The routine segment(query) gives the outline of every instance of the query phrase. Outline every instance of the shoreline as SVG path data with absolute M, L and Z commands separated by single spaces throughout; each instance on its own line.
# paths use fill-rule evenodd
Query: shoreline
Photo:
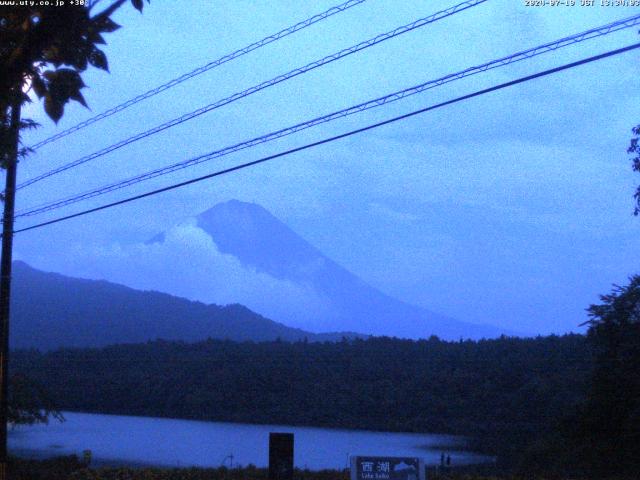
M 264 467 L 268 464 L 267 445 L 268 431 L 292 431 L 296 436 L 296 467 L 316 471 L 345 468 L 348 464 L 334 460 L 346 458 L 350 455 L 414 456 L 423 458 L 426 465 L 438 465 L 441 453 L 450 454 L 456 465 L 492 464 L 495 459 L 469 449 L 465 438 L 434 434 L 339 429 L 285 425 L 201 421 L 148 417 L 97 414 L 64 411 L 66 422 L 35 426 L 20 426 L 10 434 L 10 450 L 12 454 L 25 458 L 40 460 L 65 455 L 77 455 L 80 459 L 84 450 L 92 451 L 92 466 L 146 468 L 217 468 L 225 463 L 224 459 L 230 453 L 234 455 L 234 465 Z M 320 439 L 333 445 L 333 449 L 317 452 L 313 444 Z M 157 437 L 164 440 L 154 448 L 148 449 L 146 439 Z M 127 441 L 117 440 L 126 433 Z M 100 441 L 102 435 L 106 440 Z

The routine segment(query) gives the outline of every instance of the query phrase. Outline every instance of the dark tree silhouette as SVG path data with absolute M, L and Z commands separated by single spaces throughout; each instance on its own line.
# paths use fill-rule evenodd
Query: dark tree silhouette
M 640 173 L 640 146 L 639 142 L 640 138 L 640 125 L 636 125 L 632 130 L 632 131 L 635 136 L 631 139 L 630 144 L 627 151 L 630 154 L 634 155 L 632 162 L 632 166 L 633 170 Z M 634 215 L 640 214 L 640 186 L 638 186 L 634 195 L 635 202 Z
M 100 2 L 88 2 L 84 5 L 68 5 L 59 7 L 43 6 L 5 6 L 0 9 L 0 114 L 6 128 L 12 106 L 29 101 L 28 96 L 24 93 L 25 87 L 32 88 L 35 94 L 44 101 L 44 108 L 49 117 L 57 122 L 63 116 L 65 104 L 72 100 L 87 106 L 80 90 L 85 86 L 80 75 L 91 65 L 99 69 L 108 70 L 108 63 L 105 53 L 97 46 L 105 44 L 104 35 L 120 28 L 110 17 L 127 0 L 117 0 L 98 13 L 93 15 L 93 7 Z M 132 0 L 132 4 L 142 12 L 143 0 Z M 5 155 L 12 149 L 4 147 L 2 151 Z
M 65 105 L 72 100 L 87 106 L 80 90 L 85 86 L 81 75 L 90 65 L 108 71 L 108 63 L 105 53 L 97 47 L 105 43 L 103 35 L 114 31 L 120 27 L 109 17 L 127 1 L 119 0 L 102 3 L 108 5 L 98 13 L 94 13 L 94 8 L 101 2 L 85 0 L 58 6 L 41 5 L 39 1 L 31 5 L 5 5 L 0 8 L 0 167 L 6 169 L 6 184 L 3 196 L 4 206 L 2 237 L 2 257 L 0 261 L 0 480 L 7 479 L 6 425 L 8 409 L 8 374 L 9 316 L 13 231 L 17 161 L 28 152 L 20 143 L 20 130 L 34 126 L 33 122 L 21 120 L 21 106 L 30 99 L 26 92 L 30 89 L 44 102 L 44 109 L 48 116 L 56 122 L 63 116 Z M 143 8 L 143 0 L 131 0 L 132 5 L 140 12 Z
M 49 395 L 40 384 L 22 374 L 15 374 L 11 376 L 9 390 L 9 398 L 8 421 L 12 424 L 25 424 L 48 423 L 49 419 L 53 418 L 60 421 L 64 421 L 64 418 Z
M 595 365 L 580 432 L 582 444 L 590 449 L 591 469 L 595 472 L 606 472 L 610 474 L 629 474 L 640 471 L 640 275 L 634 275 L 627 286 L 615 286 L 610 294 L 601 296 L 601 304 L 591 306 L 588 310 L 590 316 L 588 338 L 594 346 Z

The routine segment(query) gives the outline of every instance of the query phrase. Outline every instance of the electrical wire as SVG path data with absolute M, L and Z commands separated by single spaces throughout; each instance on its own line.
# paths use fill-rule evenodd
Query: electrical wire
M 88 126 L 122 111 L 142 101 L 152 97 L 192 78 L 249 53 L 257 49 L 279 40 L 332 16 L 362 3 L 367 0 L 349 0 L 325 11 L 242 48 L 221 57 L 150 90 L 134 97 L 122 103 L 43 140 L 34 144 L 30 148 L 35 150 L 45 145 L 56 141 Z
M 19 233 L 35 229 L 117 206 L 152 196 L 246 168 L 318 146 L 329 143 L 393 123 L 424 113 L 489 93 L 586 64 L 617 55 L 640 48 L 640 42 L 625 47 L 546 70 L 487 88 L 405 114 L 318 141 L 314 142 L 259 159 L 168 186 L 97 207 L 82 211 L 16 230 L 12 233 Z
M 475 66 L 402 90 L 285 128 L 202 155 L 163 167 L 114 183 L 17 212 L 15 218 L 35 215 L 60 208 L 145 181 L 214 159 L 290 135 L 299 131 L 390 103 L 463 78 L 517 62 L 570 45 L 601 36 L 640 24 L 640 14 L 635 16 L 623 19 L 570 36 Z
M 290 79 L 390 39 L 448 17 L 482 3 L 488 0 L 468 0 L 454 6 L 397 28 L 391 31 L 376 36 L 370 39 L 278 76 L 242 91 L 169 121 L 104 148 L 98 151 L 25 181 L 17 186 L 18 190 L 62 172 L 108 154 L 125 146 L 163 131 L 233 102 Z

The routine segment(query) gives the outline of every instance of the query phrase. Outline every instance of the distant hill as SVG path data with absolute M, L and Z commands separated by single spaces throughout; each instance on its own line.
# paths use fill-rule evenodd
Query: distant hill
M 314 331 L 351 330 L 370 334 L 414 338 L 428 338 L 431 334 L 446 339 L 468 338 L 473 339 L 498 337 L 502 334 L 513 335 L 510 331 L 489 325 L 481 325 L 459 321 L 401 301 L 384 294 L 329 258 L 302 238 L 260 205 L 233 200 L 217 205 L 194 218 L 186 220 L 209 235 L 222 254 L 233 256 L 246 268 L 312 291 L 323 301 L 322 308 L 308 308 L 302 311 L 293 307 L 286 311 L 287 303 L 293 300 L 285 295 L 278 299 L 277 310 L 259 310 L 263 314 L 286 324 L 313 327 Z M 150 240 L 148 244 L 165 243 L 166 233 L 161 233 Z
M 200 341 L 208 338 L 227 339 L 238 341 L 299 340 L 306 338 L 310 341 L 340 340 L 343 336 L 351 337 L 355 335 L 343 333 L 315 334 L 286 326 L 268 319 L 239 304 L 225 306 L 209 305 L 153 291 L 140 291 L 109 282 L 80 279 L 39 271 L 22 262 L 13 263 L 11 318 L 11 348 L 33 348 L 49 350 L 61 347 L 99 347 L 117 343 L 132 343 L 158 339 L 191 341 Z

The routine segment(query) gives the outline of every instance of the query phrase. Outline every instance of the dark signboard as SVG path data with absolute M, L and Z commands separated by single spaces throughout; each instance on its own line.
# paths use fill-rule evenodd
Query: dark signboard
M 362 456 L 351 457 L 351 480 L 425 480 L 425 469 L 422 459 L 414 457 L 384 457 Z
M 293 476 L 294 434 L 290 433 L 269 433 L 269 480 L 292 480 Z

